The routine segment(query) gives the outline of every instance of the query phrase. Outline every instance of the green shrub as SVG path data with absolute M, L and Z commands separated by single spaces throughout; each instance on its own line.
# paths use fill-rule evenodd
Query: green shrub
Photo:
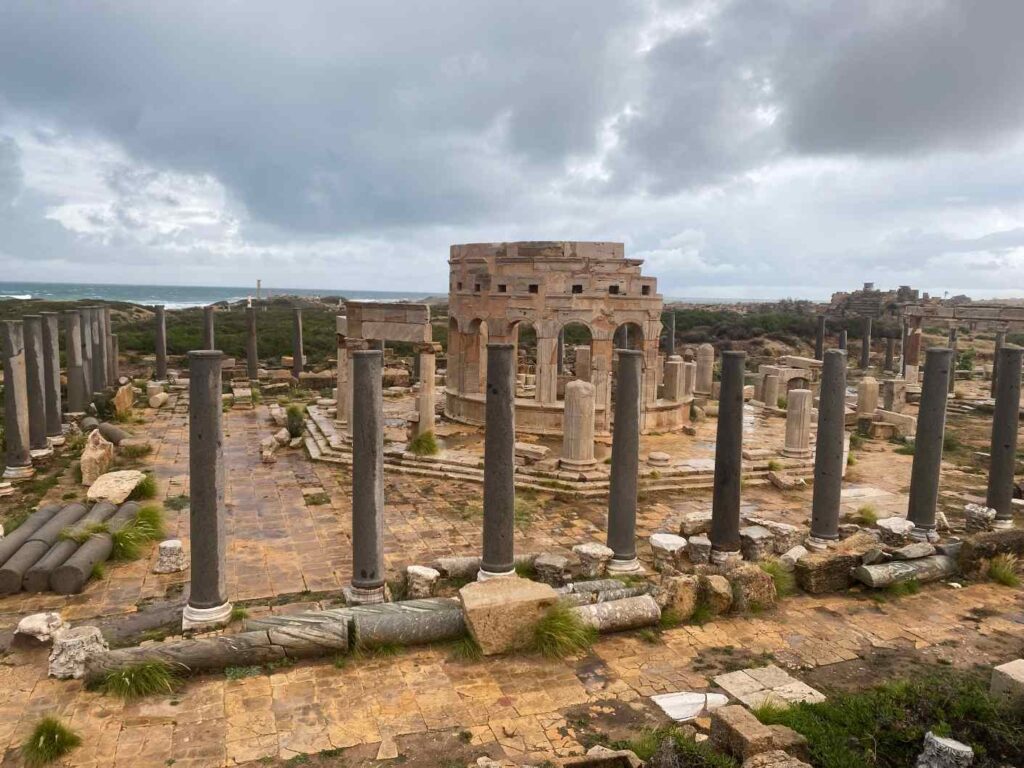
M 739 764 L 730 757 L 718 752 L 707 743 L 697 743 L 693 737 L 674 724 L 654 729 L 645 728 L 636 736 L 629 740 L 613 742 L 611 746 L 616 749 L 626 749 L 632 751 L 647 764 L 677 768 L 736 768 Z
M 1017 588 L 1021 583 L 1019 558 L 1012 554 L 1005 553 L 997 555 L 990 560 L 987 567 L 987 575 L 990 580 L 1002 585 Z
M 157 487 L 155 479 L 152 474 L 146 473 L 144 477 L 133 490 L 129 496 L 130 500 L 145 500 L 154 498 L 157 494 Z
M 53 717 L 46 717 L 37 724 L 28 738 L 21 747 L 21 753 L 26 766 L 43 766 L 54 762 L 68 753 L 81 744 L 81 737 Z
M 780 598 L 792 595 L 796 592 L 796 581 L 793 573 L 785 569 L 779 561 L 772 559 L 759 562 L 760 567 L 772 577 L 776 587 L 777 593 Z
M 462 637 L 452 642 L 450 646 L 452 658 L 461 661 L 476 661 L 482 658 L 482 650 L 474 638 L 471 635 L 467 634 Z
M 179 511 L 189 506 L 190 502 L 190 497 L 187 495 L 181 495 L 169 498 L 164 501 L 164 507 L 173 511 Z
M 286 408 L 286 427 L 290 436 L 294 439 L 302 435 L 304 428 L 304 407 L 293 403 Z
M 417 456 L 425 456 L 434 455 L 439 452 L 439 447 L 433 432 L 428 431 L 414 437 L 407 446 L 407 450 Z
M 865 504 L 858 508 L 856 512 L 850 519 L 860 525 L 869 526 L 874 525 L 879 518 L 877 509 L 872 504 Z
M 566 603 L 558 602 L 549 608 L 545 615 L 535 625 L 529 648 L 533 651 L 550 658 L 560 658 L 590 650 L 597 636 L 596 630 L 583 622 L 577 614 Z
M 894 452 L 898 454 L 903 455 L 913 456 L 915 453 L 915 443 L 905 443 L 894 449 Z
M 97 687 L 105 694 L 118 696 L 127 700 L 131 700 L 149 695 L 173 693 L 181 684 L 180 673 L 164 662 L 141 662 L 141 663 L 129 665 L 107 673 Z

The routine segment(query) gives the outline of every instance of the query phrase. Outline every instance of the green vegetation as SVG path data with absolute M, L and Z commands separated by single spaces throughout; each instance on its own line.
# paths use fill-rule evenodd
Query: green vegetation
M 596 630 L 583 622 L 571 607 L 561 602 L 556 602 L 547 612 L 536 625 L 530 643 L 530 650 L 550 658 L 561 658 L 590 650 L 597 636 Z
M 711 607 L 703 597 L 699 597 L 690 619 L 690 623 L 701 626 L 713 619 L 714 613 Z
M 920 592 L 920 583 L 917 579 L 913 578 L 906 581 L 898 582 L 894 582 L 885 588 L 885 594 L 891 598 L 898 598 L 916 594 Z
M 793 573 L 786 570 L 778 560 L 771 559 L 759 562 L 760 568 L 771 576 L 775 584 L 778 597 L 781 598 L 792 595 L 796 592 L 796 581 Z
M 896 454 L 912 456 L 915 454 L 915 443 L 903 443 L 893 450 Z
M 141 662 L 109 672 L 99 683 L 98 688 L 107 695 L 115 695 L 128 700 L 156 694 L 172 693 L 181 685 L 180 674 L 168 664 L 161 662 Z
M 969 371 L 973 370 L 976 356 L 976 351 L 972 348 L 970 348 L 958 354 L 956 365 L 957 370 Z
M 301 405 L 295 404 L 287 405 L 286 412 L 286 427 L 290 436 L 294 439 L 302 435 L 304 427 L 304 420 L 305 410 Z
M 241 621 L 249 617 L 249 612 L 246 607 L 239 605 L 233 605 L 230 615 L 229 621 L 234 622 Z
M 735 768 L 739 765 L 731 758 L 716 751 L 708 743 L 698 743 L 678 726 L 670 725 L 655 729 L 644 729 L 631 740 L 613 742 L 612 748 L 632 750 L 647 765 L 669 768 L 681 767 L 690 768 Z
M 428 431 L 418 435 L 408 443 L 407 450 L 417 456 L 428 456 L 437 454 L 440 450 L 433 432 Z
M 678 626 L 683 623 L 682 617 L 679 614 L 673 607 L 666 607 L 662 612 L 659 622 L 659 626 L 663 629 L 670 629 Z
M 93 565 L 90 575 L 90 578 L 96 580 L 102 580 L 106 574 L 106 570 L 104 565 L 102 562 L 98 562 Z
M 154 506 L 145 506 L 138 511 L 134 520 L 111 534 L 113 545 L 111 559 L 118 561 L 134 560 L 140 556 L 144 544 L 161 539 L 165 533 L 160 509 Z
M 329 495 L 325 493 L 318 493 L 305 496 L 304 499 L 308 506 L 319 506 L 329 504 L 331 500 Z
M 164 505 L 167 509 L 174 511 L 179 511 L 189 506 L 190 502 L 190 497 L 187 495 L 180 495 L 178 496 L 172 497 L 165 500 Z
M 975 751 L 977 768 L 994 768 L 1005 765 L 1024 765 L 1024 709 L 1012 707 L 989 697 L 987 691 L 987 676 L 944 669 L 940 672 L 918 676 L 861 692 L 835 692 L 824 702 L 817 704 L 800 703 L 784 710 L 762 709 L 756 713 L 765 723 L 787 725 L 808 738 L 813 765 L 823 768 L 860 768 L 865 765 L 880 768 L 902 768 L 914 764 L 927 730 L 968 743 Z
M 120 456 L 125 459 L 130 460 L 136 460 L 146 456 L 153 452 L 152 446 L 148 443 L 140 443 L 136 444 L 122 445 L 119 449 Z
M 782 471 L 783 467 L 780 461 L 774 459 L 769 461 L 767 466 L 768 470 L 774 472 L 778 472 Z
M 481 659 L 483 655 L 482 650 L 479 645 L 471 635 L 467 634 L 457 640 L 453 641 L 450 645 L 451 653 L 451 657 L 456 660 L 463 661 L 476 661 Z
M 136 512 L 135 525 L 140 531 L 144 535 L 150 540 L 155 540 L 163 538 L 165 534 L 165 527 L 162 510 L 158 507 L 154 505 L 147 505 L 142 507 Z
M 147 473 L 130 494 L 129 499 L 134 500 L 145 500 L 154 498 L 157 493 L 157 487 L 155 479 L 152 474 Z
M 943 436 L 943 453 L 958 451 L 962 446 L 961 442 L 956 435 L 947 430 Z
M 857 509 L 856 513 L 850 517 L 852 521 L 860 525 L 866 526 L 870 526 L 875 524 L 879 518 L 877 509 L 872 504 L 865 504 Z
M 987 575 L 990 580 L 1002 585 L 1010 587 L 1019 587 L 1021 583 L 1021 578 L 1020 574 L 1021 566 L 1019 558 L 1012 554 L 1005 553 L 997 555 L 990 560 L 987 567 Z
M 262 675 L 265 672 L 261 666 L 232 666 L 224 668 L 224 674 L 227 680 L 238 680 Z
M 81 744 L 81 737 L 53 717 L 46 717 L 39 722 L 21 748 L 21 754 L 26 766 L 43 766 L 54 762 L 76 748 Z
M 78 544 L 82 544 L 90 538 L 98 534 L 109 532 L 109 528 L 105 523 L 99 522 L 93 522 L 82 527 L 74 526 L 63 529 L 59 534 L 59 538 L 63 540 L 71 540 Z
M 788 398 L 785 396 L 778 396 L 776 405 L 778 409 L 785 410 L 788 408 Z

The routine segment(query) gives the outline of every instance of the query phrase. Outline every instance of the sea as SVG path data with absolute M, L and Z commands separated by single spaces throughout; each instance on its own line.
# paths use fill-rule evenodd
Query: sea
M 40 299 L 53 301 L 88 300 L 120 301 L 144 305 L 163 305 L 169 309 L 178 309 L 206 305 L 222 301 L 239 301 L 256 295 L 256 287 L 142 285 L 66 283 L 0 282 L 0 300 L 15 299 Z M 391 292 L 342 289 L 306 289 L 262 287 L 259 295 L 264 298 L 277 295 L 320 297 L 342 296 L 348 299 L 375 301 L 422 300 L 430 296 L 445 296 L 445 288 L 435 292 Z

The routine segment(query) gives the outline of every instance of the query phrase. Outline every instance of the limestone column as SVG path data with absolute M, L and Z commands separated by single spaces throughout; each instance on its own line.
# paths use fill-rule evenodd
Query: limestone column
M 683 376 L 684 362 L 680 356 L 674 355 L 665 362 L 664 388 L 663 389 L 664 399 L 675 401 L 679 401 L 683 399 L 684 395 L 684 374 Z
M 63 312 L 64 318 L 67 367 L 67 385 L 68 399 L 67 408 L 69 413 L 84 413 L 86 408 L 87 400 L 86 396 L 87 390 L 85 377 L 83 369 L 81 324 L 81 316 L 79 310 L 67 310 Z
M 767 406 L 773 408 L 778 407 L 779 391 L 779 385 L 780 383 L 778 374 L 765 374 L 763 384 L 763 398 L 762 402 Z
M 865 376 L 858 382 L 857 391 L 857 416 L 860 418 L 868 418 L 872 417 L 878 407 L 879 397 L 879 386 L 877 380 L 873 377 L 869 376 Z
M 114 345 L 112 329 L 112 321 L 111 308 L 105 305 L 102 309 L 102 314 L 106 352 L 106 375 L 108 386 L 117 386 L 117 361 L 114 352 Z
M 91 307 L 90 318 L 91 341 L 93 352 L 93 385 L 95 391 L 100 392 L 106 389 L 108 385 L 107 378 L 106 345 L 102 329 L 102 306 Z
M 958 358 L 958 328 L 954 326 L 949 329 L 949 338 L 948 347 L 953 350 L 953 355 L 949 374 L 948 387 L 948 393 L 953 394 L 955 387 L 955 374 Z
M 824 352 L 824 343 L 826 332 L 826 318 L 823 314 L 817 317 L 817 322 L 815 342 L 815 359 L 822 360 Z
M 1000 352 L 1005 342 L 1006 330 L 1001 330 L 996 333 L 992 370 L 990 395 L 995 398 L 997 394 L 998 383 L 998 373 L 1000 358 Z
M 818 548 L 838 539 L 841 490 L 844 466 L 846 366 L 846 354 L 840 350 L 829 350 L 825 353 L 819 397 L 819 411 L 816 444 L 810 537 L 808 543 Z
M 617 349 L 618 363 L 612 444 L 607 543 L 614 553 L 607 570 L 619 572 L 639 570 L 635 541 L 639 462 L 640 410 L 643 353 L 638 350 Z
M 111 369 L 113 377 L 113 383 L 118 384 L 120 379 L 119 356 L 119 334 L 111 334 L 110 338 L 111 342 Z
M 155 317 L 155 346 L 156 364 L 155 377 L 157 381 L 165 381 L 167 378 L 167 353 L 165 308 L 162 304 L 154 307 Z
M 574 380 L 567 383 L 565 391 L 562 450 L 560 461 L 562 467 L 571 470 L 586 470 L 594 467 L 597 463 L 594 454 L 595 388 L 590 382 Z
M 215 349 L 215 308 L 212 304 L 204 307 L 204 314 L 203 337 L 204 349 L 212 350 Z
M 684 360 L 682 371 L 682 389 L 684 398 L 691 398 L 694 394 L 696 378 L 696 371 L 697 367 L 695 362 Z
M 190 592 L 183 614 L 183 630 L 226 623 L 230 619 L 231 609 L 226 590 L 226 531 L 224 502 L 225 482 L 223 455 L 221 372 L 223 353 L 215 350 L 189 351 L 189 415 L 190 575 Z
M 909 496 L 908 517 L 915 525 L 911 535 L 918 540 L 934 540 L 938 538 L 935 532 L 935 522 L 941 466 L 948 387 L 954 352 L 946 348 L 927 349 L 919 410 Z
M 483 523 L 483 550 L 478 580 L 514 575 L 514 517 L 515 495 L 514 477 L 515 465 L 515 429 L 514 406 L 516 362 L 515 357 L 515 345 L 508 343 L 487 343 L 486 413 L 484 458 Z
M 350 602 L 358 604 L 381 603 L 386 600 L 383 538 L 384 526 L 383 419 L 382 382 L 383 354 L 379 349 L 357 351 L 353 352 L 352 467 L 352 551 L 353 572 L 351 586 L 347 593 Z
M 899 374 L 902 378 L 906 379 L 907 352 L 908 340 L 908 324 L 905 316 L 900 319 L 900 363 Z
M 24 329 L 24 342 L 29 420 L 29 447 L 33 459 L 44 459 L 52 453 L 47 437 L 47 425 L 45 391 L 45 374 L 42 331 L 42 318 L 38 315 L 27 315 L 23 317 Z
M 259 366 L 258 361 L 257 338 L 256 307 L 250 306 L 246 308 L 247 330 L 247 341 L 246 345 L 247 359 L 247 371 L 250 381 L 258 381 L 258 376 Z
M 861 369 L 865 370 L 869 368 L 872 331 L 872 317 L 864 317 L 863 321 L 861 351 L 860 364 Z
M 535 399 L 541 403 L 555 403 L 557 399 L 557 338 L 537 336 L 537 366 Z M 492 348 L 489 343 L 488 349 Z
M 885 356 L 884 363 L 884 371 L 888 372 L 893 371 L 894 366 L 895 348 L 895 339 L 891 336 L 886 338 Z
M 999 375 L 992 426 L 989 476 L 986 505 L 996 510 L 996 527 L 1009 528 L 1013 526 L 1012 504 L 1020 406 L 1022 362 L 1022 348 L 1014 345 L 1002 345 L 999 351 L 998 371 Z
M 806 459 L 811 457 L 812 453 L 810 447 L 810 432 L 812 401 L 812 394 L 810 390 L 800 389 L 793 389 L 788 392 L 785 444 L 781 454 L 790 458 Z
M 43 346 L 46 420 L 46 433 L 51 445 L 63 445 L 65 441 L 62 425 L 62 407 L 59 347 L 59 315 L 55 312 L 42 312 L 42 342 Z
M 422 346 L 418 353 L 419 369 L 418 418 L 416 430 L 417 435 L 433 432 L 435 417 L 435 389 L 436 353 L 435 347 L 431 344 Z
M 591 379 L 591 350 L 590 346 L 580 345 L 575 348 L 575 361 L 574 374 L 576 379 L 589 382 Z
M 90 323 L 91 308 L 86 307 L 79 310 L 82 344 L 83 368 L 83 377 L 85 388 L 86 405 L 92 402 L 94 393 L 92 372 L 93 360 L 92 341 Z
M 611 429 L 611 365 L 613 350 L 610 339 L 594 339 L 591 349 L 592 357 L 592 375 L 590 381 L 595 385 L 595 409 L 601 414 L 595 417 L 597 421 L 597 428 L 604 433 L 609 433 Z
M 31 478 L 34 473 L 29 447 L 29 417 L 23 323 L 19 321 L 8 320 L 0 323 L 0 335 L 2 335 L 4 386 L 5 466 L 3 480 L 14 481 Z
M 845 329 L 840 331 L 838 339 L 838 349 L 842 351 L 846 351 L 848 343 L 848 333 Z
M 743 412 L 744 402 L 743 395 L 746 353 L 741 351 L 724 351 L 722 355 L 722 367 L 715 458 L 712 515 L 710 538 L 712 547 L 711 558 L 713 563 L 722 564 L 740 560 L 740 505 L 742 473 Z
M 348 384 L 349 378 L 349 367 L 348 352 L 345 337 L 337 333 L 337 348 L 336 352 L 337 358 L 336 395 L 336 424 L 348 423 L 349 405 L 349 388 Z
M 292 378 L 299 382 L 304 368 L 303 336 L 302 319 L 302 310 L 298 307 L 293 307 L 293 316 L 292 343 L 293 350 Z
M 696 370 L 695 393 L 701 396 L 710 397 L 713 389 L 713 375 L 715 355 L 714 347 L 711 344 L 705 343 L 698 346 L 696 357 Z

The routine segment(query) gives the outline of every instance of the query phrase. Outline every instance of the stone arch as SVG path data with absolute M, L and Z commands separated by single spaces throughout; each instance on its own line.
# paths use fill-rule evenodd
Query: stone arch
M 645 336 L 642 324 L 634 321 L 626 321 L 621 323 L 617 326 L 613 335 L 613 342 L 616 348 L 639 350 L 644 350 Z
M 577 319 L 566 321 L 558 331 L 559 382 L 557 390 L 558 401 L 564 400 L 565 384 L 569 381 L 575 379 L 591 382 L 593 377 L 593 351 L 594 335 L 588 323 Z
M 468 332 L 463 335 L 461 346 L 461 354 L 463 385 L 463 391 L 474 393 L 483 393 L 486 380 L 488 328 L 486 320 L 478 317 L 471 320 L 468 324 Z

